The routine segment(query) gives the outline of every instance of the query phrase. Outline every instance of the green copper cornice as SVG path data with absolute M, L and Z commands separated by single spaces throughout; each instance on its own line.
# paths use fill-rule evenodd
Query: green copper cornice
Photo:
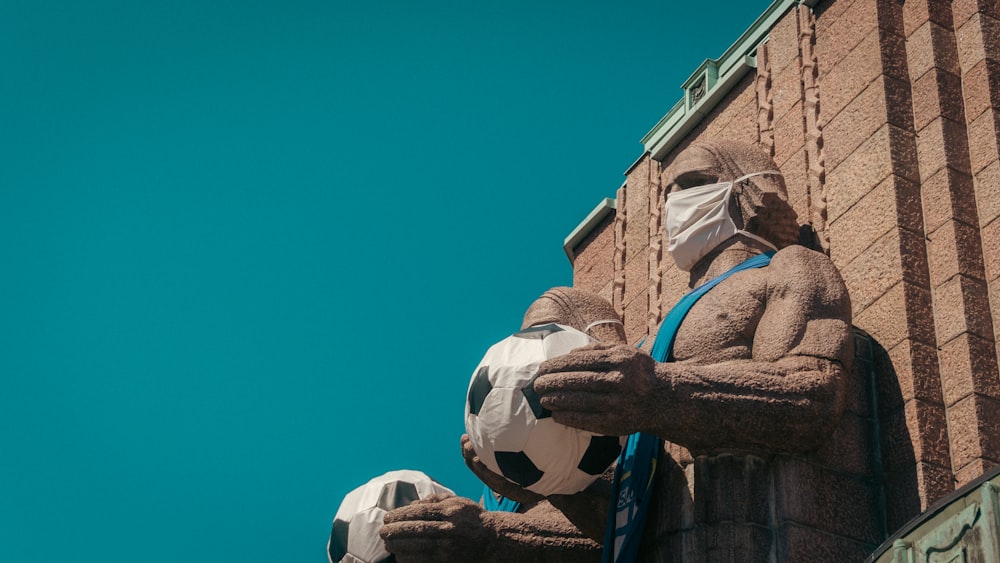
M 682 86 L 685 94 L 641 141 L 646 150 L 633 167 L 649 153 L 654 159 L 660 160 L 690 132 L 749 71 L 756 67 L 755 55 L 757 46 L 766 41 L 770 30 L 787 11 L 799 3 L 814 9 L 819 0 L 775 0 L 719 59 L 706 59 Z M 606 197 L 565 239 L 563 248 L 571 263 L 575 257 L 575 249 L 594 228 L 610 213 L 616 209 L 616 200 Z
M 750 70 L 756 68 L 756 48 L 768 39 L 769 32 L 782 16 L 791 8 L 800 3 L 812 8 L 819 0 L 774 0 L 761 16 L 717 59 L 706 59 L 682 86 L 684 95 L 641 141 L 645 149 L 655 159 L 660 160 L 692 130 Z
M 616 209 L 616 199 L 610 198 L 604 198 L 573 231 L 565 238 L 563 248 L 572 265 L 575 258 L 575 249 L 592 230 L 603 221 L 605 217 Z

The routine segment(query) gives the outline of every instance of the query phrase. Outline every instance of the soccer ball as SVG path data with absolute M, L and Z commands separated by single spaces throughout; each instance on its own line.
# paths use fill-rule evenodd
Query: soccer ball
M 331 535 L 328 544 L 328 555 L 330 563 L 395 563 L 395 557 L 387 551 L 379 534 L 385 514 L 392 509 L 405 506 L 434 494 L 454 495 L 453 491 L 441 485 L 420 471 L 399 470 L 389 472 L 373 479 L 347 494 L 341 503 L 333 522 Z
M 475 451 L 485 465 L 508 480 L 541 495 L 572 494 L 583 490 L 599 477 L 616 459 L 625 443 L 626 437 L 604 436 L 554 423 L 550 412 L 541 406 L 534 384 L 540 363 L 596 341 L 584 333 L 571 327 L 555 324 L 547 324 L 527 328 L 501 341 L 490 348 L 474 372 L 468 390 L 465 414 L 465 427 Z

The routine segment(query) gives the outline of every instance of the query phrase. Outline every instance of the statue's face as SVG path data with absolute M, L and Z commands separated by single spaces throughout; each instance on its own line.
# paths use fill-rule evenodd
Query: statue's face
M 667 180 L 667 189 L 668 193 L 694 187 L 736 179 L 732 172 L 724 169 L 713 155 L 697 147 L 693 147 L 680 153 L 671 166 Z
M 735 180 L 737 176 L 737 171 L 730 170 L 721 164 L 715 156 L 698 146 L 693 146 L 680 153 L 670 168 L 667 184 L 667 192 L 671 193 L 694 187 Z M 744 228 L 745 211 L 741 209 L 735 197 L 729 203 L 729 213 L 738 228 Z

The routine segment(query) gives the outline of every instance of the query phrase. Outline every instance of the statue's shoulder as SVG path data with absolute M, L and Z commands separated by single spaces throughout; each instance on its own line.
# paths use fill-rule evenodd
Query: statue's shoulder
M 811 292 L 823 293 L 827 299 L 844 300 L 849 299 L 846 286 L 836 267 L 830 258 L 824 254 L 799 245 L 792 245 L 780 250 L 773 256 L 769 266 L 769 282 L 780 287 L 790 287 Z

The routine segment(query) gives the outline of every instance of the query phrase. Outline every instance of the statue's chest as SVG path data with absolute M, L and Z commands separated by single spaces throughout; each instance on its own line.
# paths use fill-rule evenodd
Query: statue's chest
M 677 361 L 688 361 L 696 363 L 712 363 L 729 360 L 750 358 L 757 325 L 764 311 L 766 303 L 763 283 L 728 283 L 724 282 L 700 298 L 688 313 L 677 332 L 673 349 L 673 359 Z

